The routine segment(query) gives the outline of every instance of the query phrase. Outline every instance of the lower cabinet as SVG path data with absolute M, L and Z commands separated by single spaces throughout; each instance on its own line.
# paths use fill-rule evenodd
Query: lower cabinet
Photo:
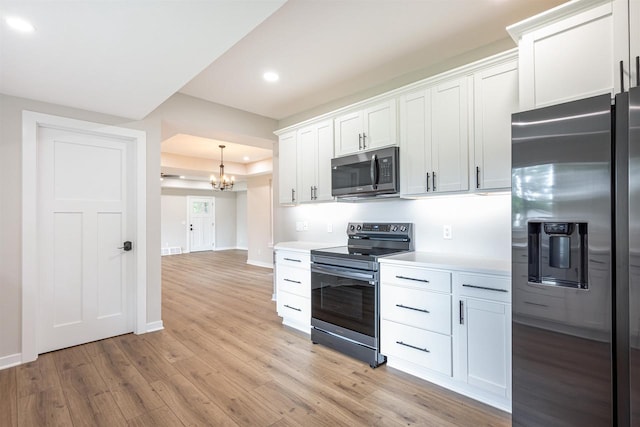
M 447 271 L 443 269 L 422 268 L 418 265 L 400 265 L 382 262 L 380 295 L 381 305 L 381 351 L 387 358 L 390 366 L 507 411 L 511 411 L 511 278 L 506 275 L 483 274 L 465 271 Z
M 280 250 L 276 250 L 276 262 L 275 266 L 277 311 L 278 315 L 283 318 L 283 324 L 306 333 L 310 333 L 311 306 L 310 295 L 311 289 L 310 256 L 308 252 L 303 252 Z

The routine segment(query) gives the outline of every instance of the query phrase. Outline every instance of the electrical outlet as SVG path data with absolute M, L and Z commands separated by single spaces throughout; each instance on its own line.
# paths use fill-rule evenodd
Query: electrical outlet
M 327 223 L 327 233 L 332 233 L 333 229 L 332 223 L 328 222 L 330 223 Z
M 303 231 L 304 227 L 303 222 L 299 221 L 297 221 L 296 224 L 296 231 Z
M 443 238 L 448 240 L 452 239 L 452 229 L 451 225 L 443 225 Z
M 308 231 L 309 227 L 309 225 L 307 221 L 304 221 L 303 224 L 303 231 Z

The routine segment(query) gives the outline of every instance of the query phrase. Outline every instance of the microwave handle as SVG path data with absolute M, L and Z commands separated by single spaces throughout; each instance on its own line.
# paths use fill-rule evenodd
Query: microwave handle
M 378 155 L 374 154 L 371 159 L 370 171 L 370 175 L 372 186 L 373 189 L 376 190 L 378 186 L 379 175 L 378 171 L 377 156 Z

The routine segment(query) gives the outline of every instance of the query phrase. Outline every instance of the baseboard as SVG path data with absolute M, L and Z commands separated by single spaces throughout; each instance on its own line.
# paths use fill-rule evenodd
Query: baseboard
M 271 263 L 262 262 L 262 261 L 247 260 L 247 264 L 255 266 L 268 268 L 273 269 L 273 264 Z
M 162 320 L 161 320 L 159 321 L 158 321 L 147 323 L 146 328 L 146 332 L 152 332 L 159 331 L 164 329 Z
M 248 247 L 240 246 L 236 247 L 235 249 L 239 250 L 243 250 L 248 251 Z
M 0 370 L 5 369 L 19 365 L 22 363 L 22 357 L 21 353 L 18 353 L 14 354 L 1 357 L 0 358 Z

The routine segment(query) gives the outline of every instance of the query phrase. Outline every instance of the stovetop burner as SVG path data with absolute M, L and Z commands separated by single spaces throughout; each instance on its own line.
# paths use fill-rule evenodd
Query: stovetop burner
M 348 244 L 344 246 L 323 248 L 310 251 L 312 255 L 318 255 L 329 257 L 357 259 L 371 261 L 376 261 L 381 257 L 413 250 L 414 246 L 413 239 L 413 224 L 409 223 L 349 223 L 347 227 Z

